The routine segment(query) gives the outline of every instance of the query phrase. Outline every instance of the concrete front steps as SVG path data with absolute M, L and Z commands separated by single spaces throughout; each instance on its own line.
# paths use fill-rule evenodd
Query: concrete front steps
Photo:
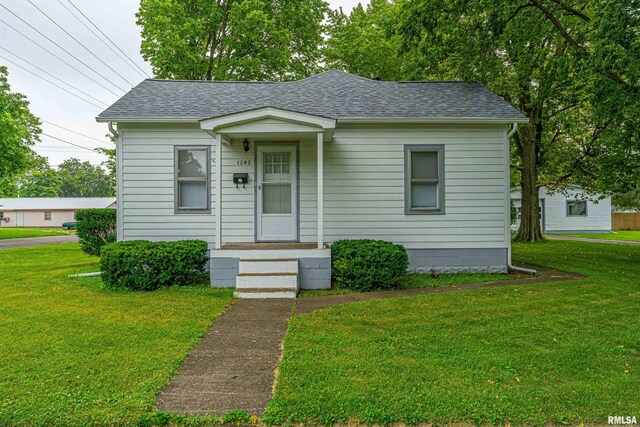
M 236 278 L 236 289 L 233 296 L 240 298 L 254 298 L 258 299 L 271 298 L 296 298 L 299 288 L 299 282 L 298 259 L 241 259 L 239 263 L 239 272 Z

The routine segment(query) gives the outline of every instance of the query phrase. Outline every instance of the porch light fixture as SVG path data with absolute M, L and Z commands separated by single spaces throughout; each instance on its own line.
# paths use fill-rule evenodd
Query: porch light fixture
M 247 152 L 250 150 L 250 143 L 248 139 L 244 139 L 242 143 L 243 145 L 244 151 Z

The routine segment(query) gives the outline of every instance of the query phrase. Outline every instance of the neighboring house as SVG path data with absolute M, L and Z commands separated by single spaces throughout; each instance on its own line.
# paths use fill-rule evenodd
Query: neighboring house
M 75 221 L 75 213 L 77 210 L 94 208 L 115 208 L 116 201 L 115 197 L 103 198 L 50 198 L 38 197 L 28 198 L 0 198 L 0 228 L 13 227 L 61 227 L 63 223 Z
M 237 295 L 245 297 L 294 297 L 299 288 L 330 288 L 330 243 L 340 239 L 384 239 L 404 245 L 408 250 L 411 270 L 452 272 L 473 271 L 507 272 L 510 256 L 509 153 L 508 132 L 515 123 L 526 123 L 528 119 L 480 83 L 471 82 L 391 82 L 370 80 L 338 71 L 329 71 L 292 83 L 145 80 L 97 117 L 98 122 L 107 122 L 117 137 L 118 240 L 147 239 L 154 240 L 205 239 L 211 248 L 211 280 L 213 286 L 235 286 Z
M 546 233 L 604 233 L 611 232 L 611 197 L 587 196 L 580 187 L 573 186 L 563 191 L 550 191 L 543 186 L 539 191 L 542 230 Z M 516 230 L 519 226 L 521 201 L 521 189 L 512 189 L 511 196 L 514 206 L 518 212 L 516 221 L 512 228 Z

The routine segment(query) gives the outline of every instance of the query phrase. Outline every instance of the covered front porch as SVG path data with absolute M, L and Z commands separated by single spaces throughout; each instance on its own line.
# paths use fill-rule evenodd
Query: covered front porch
M 268 297 L 295 297 L 300 288 L 330 288 L 330 252 L 324 242 L 324 171 L 325 145 L 332 142 L 336 120 L 269 107 L 205 120 L 201 121 L 201 128 L 214 137 L 212 205 L 216 226 L 215 244 L 211 251 L 212 286 L 235 286 L 237 296 L 257 298 Z

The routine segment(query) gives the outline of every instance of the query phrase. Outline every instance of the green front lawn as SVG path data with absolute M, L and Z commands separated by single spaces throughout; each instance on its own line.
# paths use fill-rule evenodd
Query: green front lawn
M 41 237 L 50 236 L 65 235 L 73 233 L 71 231 L 59 229 L 41 228 L 12 228 L 4 227 L 0 229 L 0 240 L 5 239 L 22 238 Z
M 599 239 L 614 240 L 629 241 L 636 241 L 640 242 L 640 231 L 616 231 L 612 233 L 598 234 L 561 234 L 559 235 L 567 236 L 584 238 Z
M 640 248 L 569 241 L 549 241 L 544 243 L 514 245 L 514 259 L 585 275 L 584 280 L 547 283 L 364 302 L 339 306 L 291 319 L 275 393 L 261 421 L 271 423 L 311 423 L 358 422 L 387 424 L 396 421 L 412 424 L 423 422 L 441 424 L 456 423 L 577 424 L 581 422 L 606 424 L 609 414 L 640 415 Z
M 138 424 L 140 419 L 154 413 L 155 396 L 169 381 L 188 353 L 216 318 L 232 302 L 231 290 L 200 287 L 168 288 L 149 293 L 108 291 L 102 288 L 100 277 L 68 278 L 68 274 L 97 270 L 98 259 L 83 254 L 75 243 L 3 250 L 0 257 L 0 425 L 61 425 L 70 426 Z
M 453 286 L 458 285 L 517 279 L 523 276 L 515 274 L 502 274 L 480 273 L 466 274 L 468 273 L 454 274 L 442 274 L 434 276 L 430 274 L 412 273 L 405 276 L 402 280 L 399 289 L 425 288 L 432 287 Z M 299 294 L 300 298 L 315 296 L 338 295 L 357 293 L 358 292 L 345 288 L 336 287 L 334 282 L 332 289 L 302 290 Z

